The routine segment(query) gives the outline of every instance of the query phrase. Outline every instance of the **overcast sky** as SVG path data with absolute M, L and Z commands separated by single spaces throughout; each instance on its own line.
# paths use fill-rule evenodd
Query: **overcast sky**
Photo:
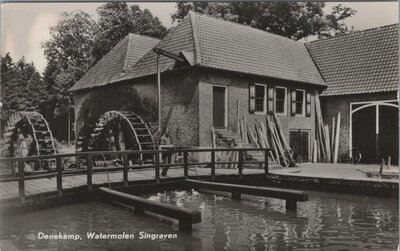
M 96 21 L 97 17 L 96 8 L 104 3 L 7 3 L 1 5 L 1 54 L 5 55 L 6 52 L 10 52 L 13 59 L 16 60 L 24 56 L 29 61 L 33 61 L 35 65 L 40 72 L 45 68 L 46 61 L 41 48 L 41 43 L 49 38 L 49 27 L 56 25 L 61 13 L 65 11 L 73 11 L 77 9 L 82 10 L 91 15 Z M 348 25 L 353 26 L 357 30 L 361 30 L 396 23 L 398 22 L 399 7 L 397 2 L 347 2 L 342 4 L 356 9 L 358 13 L 353 17 L 345 21 Z M 158 16 L 163 24 L 167 27 L 172 27 L 172 22 L 170 16 L 176 9 L 176 3 L 170 2 L 165 3 L 137 3 L 142 9 L 147 8 L 156 16 Z M 330 12 L 332 6 L 338 3 L 331 2 L 327 4 L 324 10 L 326 13 Z

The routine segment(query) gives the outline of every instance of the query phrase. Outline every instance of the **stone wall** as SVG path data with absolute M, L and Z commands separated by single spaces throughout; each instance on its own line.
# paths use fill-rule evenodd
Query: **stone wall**
M 388 100 L 397 100 L 397 96 L 396 92 L 384 92 L 380 93 L 363 94 L 353 95 L 331 96 L 321 96 L 321 101 L 322 111 L 324 123 L 328 123 L 331 129 L 332 121 L 334 116 L 337 120 L 337 115 L 340 111 L 341 115 L 341 125 L 339 141 L 339 156 L 349 153 L 350 135 L 350 103 L 355 102 L 369 101 Z
M 98 88 L 91 90 L 74 93 L 75 95 L 75 118 L 76 136 L 86 121 L 93 117 L 99 118 L 103 113 L 112 110 L 126 110 L 135 112 L 147 122 L 157 123 L 158 118 L 157 93 L 157 81 L 155 76 L 144 79 L 114 84 L 109 87 Z M 198 95 L 197 80 L 194 80 L 191 73 L 181 73 L 172 75 L 162 75 L 161 86 L 162 122 L 163 126 L 167 126 L 170 132 L 172 143 L 176 145 L 198 145 Z

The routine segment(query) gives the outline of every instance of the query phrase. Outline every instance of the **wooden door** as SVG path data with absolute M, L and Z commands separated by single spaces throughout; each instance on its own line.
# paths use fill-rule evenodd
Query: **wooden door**
M 309 130 L 291 130 L 289 134 L 289 144 L 294 153 L 294 158 L 299 159 L 301 158 L 302 161 L 309 161 Z
M 213 86 L 213 126 L 216 128 L 225 128 L 226 124 L 226 87 Z

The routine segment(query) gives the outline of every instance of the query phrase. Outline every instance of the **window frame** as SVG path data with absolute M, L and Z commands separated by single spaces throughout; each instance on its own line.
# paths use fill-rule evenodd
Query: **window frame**
M 281 115 L 286 116 L 287 114 L 287 109 L 288 111 L 287 106 L 288 96 L 287 87 L 280 86 L 276 86 L 275 89 L 275 108 L 274 110 L 277 115 Z M 283 113 L 279 112 L 278 113 L 276 109 L 277 107 L 277 103 L 278 99 L 277 98 L 277 89 L 284 89 L 285 93 L 284 104 L 284 111 Z
M 306 108 L 305 106 L 306 102 L 305 98 L 306 100 L 306 91 L 303 89 L 295 89 L 296 93 L 297 91 L 301 91 L 303 94 L 302 109 L 302 113 L 297 113 L 297 111 L 295 112 L 295 116 L 304 117 L 305 117 L 306 113 L 305 108 Z M 297 97 L 296 99 L 296 109 L 297 107 Z M 296 94 L 297 96 L 297 93 Z
M 267 85 L 258 83 L 254 83 L 255 88 L 254 89 L 255 93 L 254 94 L 255 100 L 255 104 L 254 109 L 255 107 L 254 114 L 259 114 L 263 115 L 267 114 Z M 263 106 L 263 111 L 257 111 L 256 108 L 256 98 L 257 100 L 256 86 L 260 86 L 264 88 Z

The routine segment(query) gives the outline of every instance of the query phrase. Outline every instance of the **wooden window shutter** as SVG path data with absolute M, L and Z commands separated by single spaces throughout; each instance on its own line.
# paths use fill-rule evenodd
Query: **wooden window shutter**
M 293 117 L 296 113 L 296 91 L 297 90 L 293 89 L 291 91 L 291 114 Z
M 255 111 L 255 85 L 253 84 L 249 84 L 249 113 L 254 113 Z
M 310 92 L 306 92 L 306 116 L 309 117 L 311 116 L 311 94 Z
M 267 98 L 267 110 L 268 114 L 273 114 L 274 110 L 274 88 L 272 87 L 267 87 L 267 93 L 268 91 Z

